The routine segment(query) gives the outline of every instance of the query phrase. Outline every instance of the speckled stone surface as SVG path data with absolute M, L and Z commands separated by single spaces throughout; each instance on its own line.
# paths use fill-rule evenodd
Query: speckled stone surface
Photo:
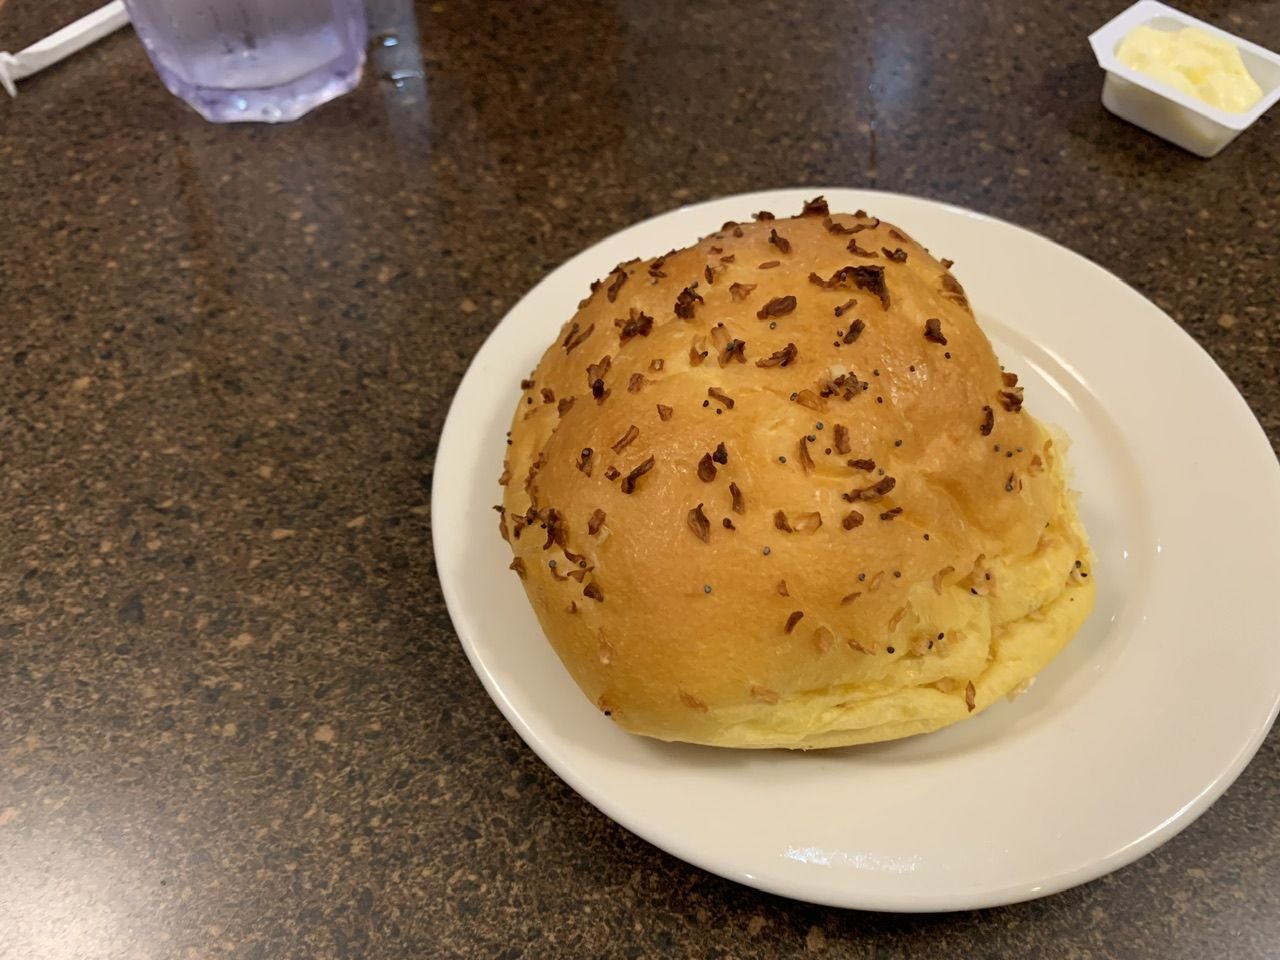
M 680 204 L 751 189 L 808 184 L 870 186 L 940 198 L 1013 220 L 1098 260 L 1161 305 L 1218 360 L 1280 445 L 1280 115 L 1273 113 L 1212 162 L 1187 155 L 1105 114 L 1086 36 L 1123 4 L 833 3 L 579 4 L 371 3 L 375 31 L 397 30 L 401 45 L 377 50 L 361 88 L 291 127 L 210 126 L 161 88 L 133 34 L 124 32 L 29 82 L 0 112 L 0 958 L 628 957 L 1271 957 L 1280 953 L 1280 739 L 1274 734 L 1225 798 L 1169 845 L 1107 879 L 1028 905 L 950 916 L 895 917 L 817 908 L 758 893 L 687 866 L 624 832 L 569 791 L 513 734 L 474 677 L 454 635 L 432 566 L 429 499 L 438 431 L 467 361 L 506 309 L 554 265 L 622 226 Z M 11 0 L 0 6 L 0 47 L 15 49 L 97 4 Z M 1189 11 L 1280 49 L 1280 2 L 1191 3 Z M 377 78 L 397 68 L 420 72 L 398 85 Z

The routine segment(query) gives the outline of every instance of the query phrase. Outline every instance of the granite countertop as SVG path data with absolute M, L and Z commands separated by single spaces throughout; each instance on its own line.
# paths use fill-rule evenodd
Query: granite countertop
M 1280 116 L 1273 112 L 1213 161 L 1198 160 L 1107 115 L 1086 37 L 1123 3 L 765 2 L 496 4 L 371 2 L 375 30 L 396 30 L 401 45 L 377 48 L 360 89 L 291 126 L 212 126 L 164 91 L 128 30 L 23 85 L 17 101 L 0 103 L 0 519 L 0 958 L 648 957 L 900 956 L 1262 958 L 1280 950 L 1280 737 L 1274 734 L 1227 795 L 1183 834 L 1136 864 L 1082 888 L 1024 905 L 948 916 L 889 916 L 818 908 L 763 894 L 694 869 L 631 836 L 581 800 L 526 749 L 485 694 L 457 643 L 432 565 L 430 496 L 437 439 L 451 394 L 484 335 L 531 285 L 574 252 L 645 216 L 716 195 L 788 185 L 847 185 L 910 192 L 972 207 L 1032 228 L 1100 262 L 1162 306 L 1224 367 L 1276 445 L 1280 437 Z M 95 0 L 0 3 L 0 47 L 16 49 L 96 5 Z M 1187 11 L 1280 49 L 1280 4 L 1189 2 Z

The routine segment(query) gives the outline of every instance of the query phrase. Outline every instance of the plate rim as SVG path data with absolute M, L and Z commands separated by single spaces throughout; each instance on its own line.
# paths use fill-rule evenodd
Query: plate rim
M 1266 721 L 1258 725 L 1213 780 L 1172 817 L 1121 849 L 1075 869 L 1061 871 L 1033 887 L 1021 882 L 973 893 L 959 891 L 944 902 L 933 899 L 908 902 L 900 897 L 882 900 L 862 895 L 840 896 L 837 884 L 829 896 L 801 893 L 769 878 L 727 868 L 712 857 L 635 825 L 635 819 L 573 770 L 514 706 L 482 658 L 475 642 L 458 627 L 463 603 L 455 584 L 446 577 L 433 521 L 432 544 L 438 579 L 460 645 L 490 698 L 525 743 L 571 789 L 617 825 L 668 854 L 708 872 L 778 896 L 835 907 L 903 913 L 943 912 L 1001 906 L 1046 896 L 1100 878 L 1141 858 L 1191 825 L 1233 784 L 1263 744 L 1280 710 L 1280 683 L 1275 684 Z M 618 237 L 673 217 L 696 215 L 701 209 L 724 204 L 776 203 L 811 194 L 858 194 L 869 206 L 881 197 L 927 204 L 954 215 L 994 224 L 1053 247 L 1057 255 L 1066 255 L 1122 287 L 1154 308 L 1171 332 L 1197 353 L 1245 418 L 1233 432 L 1250 435 L 1247 444 L 1241 435 L 1242 446 L 1271 448 L 1270 441 L 1249 404 L 1222 368 L 1197 340 L 1148 297 L 1105 267 L 1059 242 L 1018 224 L 947 201 L 919 195 L 847 186 L 798 186 L 735 193 L 675 207 L 624 226 L 590 243 L 549 271 L 506 310 L 475 352 L 454 393 L 440 435 L 437 451 L 444 450 L 460 429 L 464 415 L 456 401 L 473 378 L 481 375 L 477 363 L 491 351 L 504 322 L 560 275 Z M 1276 514 L 1280 518 L 1280 463 L 1273 463 L 1269 478 Z M 447 509 L 439 483 L 433 486 L 431 508 L 433 518 Z

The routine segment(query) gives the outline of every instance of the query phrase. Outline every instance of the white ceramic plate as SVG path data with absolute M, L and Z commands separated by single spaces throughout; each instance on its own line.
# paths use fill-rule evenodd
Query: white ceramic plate
M 896 911 L 927 911 L 985 907 L 1044 895 L 1093 879 L 1139 858 L 1189 824 L 1224 791 L 1254 754 L 1276 715 L 1280 691 L 1275 595 L 1280 562 L 1280 471 L 1269 444 L 1243 400 L 1209 357 L 1158 308 L 1100 267 L 1033 233 L 972 212 L 917 198 L 867 191 L 806 189 L 743 195 L 681 209 L 628 228 L 567 261 L 514 307 L 480 350 L 458 390 L 438 447 L 432 511 L 436 562 L 451 616 L 471 662 L 496 704 L 532 749 L 574 789 L 616 822 L 670 853 L 722 876 L 786 896 L 829 905 Z M 938 255 L 948 255 L 1001 359 L 1022 375 L 1029 409 L 1069 432 L 1083 515 L 1097 552 L 1098 606 L 1084 630 L 1023 696 L 940 733 L 878 745 L 806 753 L 739 751 L 661 743 L 622 733 L 581 695 L 545 640 L 514 573 L 493 512 L 509 422 L 525 377 L 592 281 L 625 259 L 660 254 L 764 207 L 787 216 L 820 191 L 837 211 L 865 210 L 899 224 Z

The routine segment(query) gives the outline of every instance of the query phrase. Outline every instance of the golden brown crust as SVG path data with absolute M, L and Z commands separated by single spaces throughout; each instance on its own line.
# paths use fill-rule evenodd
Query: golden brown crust
M 626 729 L 656 737 L 745 746 L 822 746 L 903 735 L 958 720 L 1025 680 L 1000 664 L 999 640 L 1029 618 L 1058 625 L 1033 647 L 1056 652 L 1092 602 L 1087 549 L 1062 480 L 1060 449 L 1022 405 L 1014 377 L 1003 372 L 954 275 L 900 229 L 862 214 L 828 216 L 816 205 L 808 215 L 728 226 L 685 250 L 620 266 L 593 288 L 526 382 L 509 439 L 503 524 L 524 573 L 524 586 L 550 641 L 587 696 Z M 1019 663 L 1038 670 L 1049 657 L 1021 656 Z M 995 675 L 1005 689 L 983 687 Z

